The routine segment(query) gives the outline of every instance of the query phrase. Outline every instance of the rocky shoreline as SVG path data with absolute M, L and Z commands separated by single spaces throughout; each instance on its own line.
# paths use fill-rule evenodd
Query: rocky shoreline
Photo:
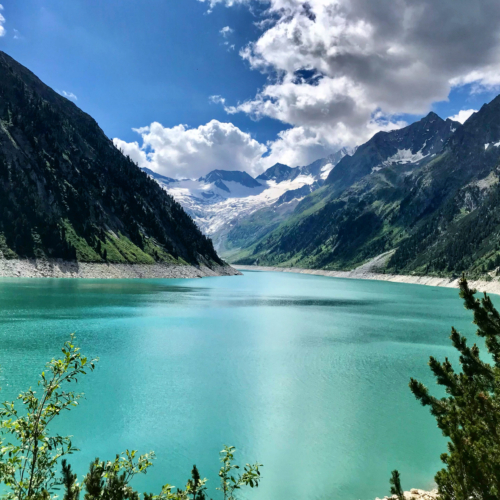
M 427 491 L 422 490 L 418 489 L 412 489 L 409 491 L 404 492 L 405 498 L 407 500 L 435 500 L 439 498 L 437 490 Z M 387 496 L 382 499 L 378 498 L 375 500 L 385 500 L 394 499 L 398 500 L 396 496 Z
M 176 265 L 166 264 L 136 264 L 86 263 L 57 260 L 19 259 L 14 260 L 0 259 L 0 277 L 39 278 L 73 278 L 96 279 L 136 279 L 169 278 L 197 278 L 219 276 L 231 276 L 242 274 L 231 266 L 221 266 L 215 265 L 211 267 L 203 266 Z
M 452 288 L 458 288 L 459 279 L 433 277 L 427 276 L 417 276 L 386 274 L 372 272 L 359 268 L 352 271 L 332 271 L 296 268 L 253 266 L 235 265 L 236 270 L 243 270 L 282 272 L 317 275 L 329 277 L 372 280 L 384 281 L 432 286 Z M 469 285 L 482 292 L 500 294 L 500 281 L 494 279 L 487 281 L 473 280 L 469 281 Z

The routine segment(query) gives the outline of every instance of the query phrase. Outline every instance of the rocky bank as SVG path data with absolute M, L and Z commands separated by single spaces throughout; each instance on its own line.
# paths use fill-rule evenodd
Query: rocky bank
M 144 265 L 138 264 L 85 263 L 56 260 L 21 259 L 17 260 L 0 259 L 0 277 L 41 278 L 75 278 L 98 279 L 126 279 L 169 278 L 198 278 L 214 276 L 227 276 L 240 275 L 241 273 L 232 267 L 214 265 L 210 268 L 206 266 L 177 265 L 163 264 Z
M 406 500 L 434 500 L 438 499 L 438 494 L 437 490 L 427 491 L 422 490 L 418 489 L 411 489 L 410 491 L 404 492 Z M 383 500 L 393 499 L 397 500 L 397 496 L 386 496 Z M 382 500 L 377 498 L 376 500 Z
M 352 271 L 332 271 L 294 268 L 251 266 L 235 265 L 236 269 L 243 271 L 246 270 L 263 271 L 284 272 L 306 274 L 340 278 L 374 280 L 413 284 L 442 287 L 454 288 L 458 288 L 459 279 L 433 277 L 427 276 L 416 276 L 385 274 L 373 272 L 362 268 L 358 268 Z M 500 281 L 492 278 L 492 281 L 469 280 L 469 285 L 479 291 L 496 294 L 500 294 Z

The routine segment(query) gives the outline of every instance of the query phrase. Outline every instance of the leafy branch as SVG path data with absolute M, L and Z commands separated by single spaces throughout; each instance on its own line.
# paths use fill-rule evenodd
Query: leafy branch
M 78 450 L 72 445 L 71 436 L 49 435 L 48 425 L 64 411 L 76 406 L 84 394 L 65 390 L 66 385 L 78 381 L 78 376 L 87 374 L 87 370 L 94 370 L 97 359 L 89 360 L 80 353 L 80 349 L 74 345 L 74 335 L 62 347 L 63 358 L 59 359 L 52 359 L 41 374 L 38 385 L 41 389 L 41 396 L 37 397 L 37 392 L 30 388 L 28 391 L 20 393 L 16 402 L 4 402 L 0 410 L 0 431 L 2 435 L 0 442 L 0 481 L 13 490 L 6 498 L 25 499 L 35 497 L 51 490 L 59 483 L 55 473 L 57 462 L 62 457 Z M 4 436 L 9 434 L 14 438 L 14 442 L 5 442 Z M 20 402 L 22 409 L 18 408 Z

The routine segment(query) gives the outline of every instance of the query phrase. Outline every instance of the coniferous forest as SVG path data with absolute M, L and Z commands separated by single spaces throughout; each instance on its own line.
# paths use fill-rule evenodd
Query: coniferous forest
M 94 120 L 69 101 L 46 86 L 33 74 L 4 53 L 0 53 L 0 250 L 6 259 L 20 257 L 55 258 L 85 262 L 140 263 L 150 264 L 156 262 L 222 264 L 210 240 L 203 235 L 177 202 L 160 188 L 158 184 L 119 151 L 105 135 Z

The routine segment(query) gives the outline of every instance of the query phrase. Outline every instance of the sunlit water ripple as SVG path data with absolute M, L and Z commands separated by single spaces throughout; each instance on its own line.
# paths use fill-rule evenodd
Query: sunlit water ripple
M 57 430 L 72 434 L 81 452 L 70 458 L 80 476 L 95 456 L 108 459 L 124 449 L 155 450 L 158 457 L 154 468 L 135 484 L 139 489 L 156 492 L 165 483 L 184 485 L 194 462 L 209 480 L 212 498 L 216 497 L 218 454 L 223 444 L 235 444 L 241 461 L 259 461 L 264 464 L 262 487 L 246 496 L 260 500 L 369 499 L 387 494 L 390 471 L 398 467 L 406 487 L 430 487 L 445 443 L 427 410 L 420 407 L 408 390 L 410 376 L 434 386 L 427 364 L 429 356 L 457 358 L 447 338 L 452 324 L 470 336 L 475 332 L 455 290 L 381 282 L 345 280 L 295 274 L 246 272 L 244 276 L 195 280 L 0 280 L 0 357 L 3 399 L 14 398 L 20 390 L 34 384 L 44 362 L 58 354 L 60 346 L 74 330 L 85 353 L 101 357 L 97 370 L 78 384 L 87 395 L 81 406 L 63 417 Z

